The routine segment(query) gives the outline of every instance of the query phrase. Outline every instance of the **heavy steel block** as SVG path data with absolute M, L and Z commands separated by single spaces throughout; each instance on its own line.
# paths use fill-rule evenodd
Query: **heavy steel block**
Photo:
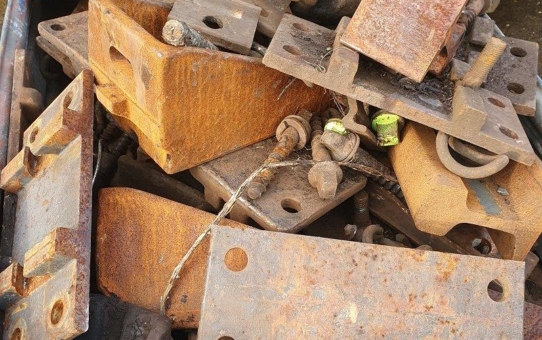
M 530 167 L 514 162 L 510 163 L 504 170 L 488 178 L 477 180 L 467 180 L 451 173 L 441 163 L 436 152 L 434 131 L 429 128 L 411 122 L 403 131 L 403 139 L 401 143 L 390 150 L 390 158 L 417 228 L 423 231 L 437 235 L 445 235 L 455 226 L 463 223 L 486 227 L 504 259 L 523 260 L 542 231 L 542 206 L 539 199 L 542 194 L 542 162 L 538 160 Z M 502 194 L 500 188 L 506 189 L 507 195 Z
M 168 14 L 168 5 L 135 1 L 92 0 L 89 6 L 89 33 L 93 40 L 89 45 L 89 60 L 98 82 L 97 97 L 125 130 L 130 130 L 137 134 L 141 147 L 168 173 L 175 173 L 195 166 L 274 135 L 275 128 L 283 118 L 302 108 L 315 112 L 326 108 L 329 103 L 329 93 L 318 87 L 310 88 L 286 75 L 264 66 L 259 59 L 216 51 L 185 47 L 175 47 L 164 44 L 159 39 Z

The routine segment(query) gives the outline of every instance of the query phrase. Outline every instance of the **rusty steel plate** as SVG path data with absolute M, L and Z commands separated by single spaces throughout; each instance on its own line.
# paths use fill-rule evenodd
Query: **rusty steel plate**
M 291 2 L 291 0 L 240 0 L 242 1 L 253 4 L 261 8 L 261 11 L 257 27 L 257 31 L 258 31 L 268 37 L 272 38 L 275 32 L 278 27 L 283 16 L 285 12 L 289 10 L 289 5 Z
M 88 327 L 88 311 L 91 240 L 91 189 L 92 167 L 93 79 L 91 71 L 83 71 L 67 88 L 26 130 L 23 137 L 22 149 L 1 172 L 0 187 L 10 193 L 16 194 L 14 237 L 12 253 L 13 261 L 23 267 L 20 280 L 24 280 L 24 296 L 6 309 L 4 338 L 13 339 L 71 338 L 86 331 Z M 5 282 L 1 282 L 0 286 L 5 287 Z
M 467 0 L 396 0 L 392 1 L 372 0 L 363 0 L 362 4 L 358 7 L 341 40 L 343 44 L 419 82 L 423 80 L 432 63 L 443 47 Z
M 261 59 L 217 51 L 188 47 L 175 47 L 162 43 L 161 34 L 169 12 L 167 4 L 127 0 L 90 0 L 89 5 L 89 33 L 93 40 L 89 47 L 89 60 L 98 84 L 96 91 L 98 99 L 112 114 L 117 123 L 126 131 L 131 131 L 137 135 L 140 146 L 157 164 L 169 174 L 188 169 L 257 142 L 273 136 L 277 126 L 283 118 L 302 108 L 315 112 L 323 110 L 329 106 L 331 95 L 320 87 L 308 88 L 304 83 L 263 65 Z
M 478 180 L 463 179 L 447 170 L 440 161 L 436 151 L 434 130 L 416 123 L 408 123 L 403 130 L 401 143 L 390 149 L 390 158 L 416 226 L 420 231 L 443 236 L 459 224 L 468 224 L 486 227 L 503 258 L 522 261 L 528 253 L 542 231 L 542 211 L 540 201 L 542 194 L 542 161 L 538 160 L 530 167 L 513 161 L 500 172 L 490 177 Z
M 215 215 L 138 190 L 126 188 L 109 188 L 101 190 L 99 194 L 96 251 L 97 275 L 98 288 L 105 294 L 115 296 L 125 301 L 156 312 L 160 312 L 160 300 L 173 270 L 178 262 L 196 239 L 214 219 Z M 209 240 L 208 237 L 195 251 L 181 272 L 170 294 L 165 314 L 173 321 L 173 328 L 197 328 L 200 320 L 200 307 L 203 297 L 204 281 L 208 258 Z M 238 228 L 248 227 L 230 220 L 224 220 L 222 224 Z
M 510 99 L 517 113 L 521 115 L 534 116 L 536 108 L 536 100 L 535 93 L 537 84 L 536 82 L 539 48 L 537 43 L 523 40 L 505 37 L 498 38 L 507 43 L 507 47 L 492 70 L 488 75 L 485 87 L 488 90 Z
M 310 184 L 307 178 L 311 165 L 302 166 L 279 168 L 277 174 L 262 196 L 255 200 L 249 200 L 245 194 L 240 197 L 234 206 L 230 215 L 233 220 L 249 224 L 250 218 L 264 228 L 269 230 L 293 233 L 297 232 L 337 206 L 363 188 L 367 181 L 366 177 L 350 169 L 344 169 L 344 179 L 338 186 L 335 198 L 330 200 L 319 199 L 318 192 Z M 256 144 L 197 167 L 190 170 L 191 174 L 205 186 L 204 194 L 207 201 L 216 209 L 220 209 L 222 203 L 228 200 L 238 188 L 253 172 L 259 168 L 277 143 L 275 139 L 269 139 Z M 288 159 L 312 159 L 309 151 L 305 150 L 291 155 Z
M 520 262 L 400 248 L 254 230 L 239 230 L 228 228 L 213 228 L 198 339 L 345 339 L 368 338 L 400 339 L 445 338 L 482 339 L 521 339 L 523 334 L 524 264 Z M 488 295 L 488 284 L 497 279 L 503 287 L 502 296 L 496 301 Z M 245 263 L 233 263 L 229 260 L 233 255 L 245 257 Z
M 78 13 L 45 21 L 38 24 L 38 29 L 40 36 L 36 38 L 38 45 L 42 49 L 62 65 L 64 73 L 72 79 L 85 69 L 90 69 L 88 61 L 88 11 Z
M 441 81 L 434 79 L 429 82 L 418 85 L 407 82 L 402 82 L 372 61 L 365 59 L 360 60 L 358 53 L 340 44 L 339 40 L 348 22 L 348 18 L 343 18 L 336 32 L 291 15 L 285 15 L 263 59 L 264 64 L 298 78 L 321 86 L 346 96 L 385 110 L 444 132 L 449 135 L 482 147 L 497 154 L 506 154 L 512 159 L 530 166 L 536 157 L 514 109 L 509 99 L 484 89 L 463 89 L 454 92 L 455 86 L 451 80 Z
M 246 2 L 231 0 L 177 0 L 168 16 L 168 20 L 175 20 L 186 23 L 189 27 L 195 30 L 201 34 L 214 44 L 232 51 L 246 55 L 249 54 L 260 15 L 261 9 Z

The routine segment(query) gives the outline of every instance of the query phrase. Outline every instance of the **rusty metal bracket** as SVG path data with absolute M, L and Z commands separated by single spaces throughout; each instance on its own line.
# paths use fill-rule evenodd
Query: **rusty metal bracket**
M 463 179 L 447 170 L 441 163 L 437 154 L 435 133 L 429 128 L 410 122 L 403 131 L 403 141 L 389 151 L 391 161 L 416 225 L 420 230 L 437 235 L 445 235 L 456 225 L 464 223 L 486 227 L 504 259 L 523 260 L 542 231 L 542 211 L 539 207 L 539 198 L 542 194 L 542 162 L 538 160 L 530 167 L 518 163 L 512 162 L 496 175 L 480 180 L 471 180 Z
M 22 150 L 1 172 L 0 187 L 6 191 L 17 195 L 13 248 L 14 265 L 22 265 L 22 270 L 16 272 L 16 280 L 11 280 L 2 273 L 1 287 L 9 286 L 11 282 L 24 282 L 24 291 L 17 301 L 7 304 L 4 338 L 71 338 L 86 331 L 88 327 L 88 311 L 90 262 L 92 146 L 93 96 L 93 77 L 91 71 L 85 71 L 72 82 L 67 88 L 24 133 Z M 1 290 L 2 300 L 9 290 Z
M 86 69 L 90 70 L 88 59 L 88 11 L 85 11 L 67 16 L 44 21 L 38 24 L 38 30 L 40 34 L 36 39 L 38 46 L 62 65 L 64 73 L 71 78 L 75 78 L 82 70 Z
M 126 188 L 108 188 L 100 191 L 99 195 L 96 252 L 98 286 L 104 294 L 116 296 L 125 301 L 156 312 L 160 312 L 160 299 L 173 269 L 195 240 L 214 219 L 215 215 L 138 190 Z M 204 291 L 204 281 L 208 258 L 209 241 L 207 239 L 194 253 L 181 272 L 170 295 L 166 315 L 173 320 L 173 328 L 197 328 L 200 320 L 200 307 Z M 224 225 L 239 228 L 248 227 L 230 220 L 223 220 Z
M 140 146 L 160 167 L 170 174 L 193 167 L 274 135 L 276 127 L 283 118 L 303 108 L 315 113 L 324 109 L 330 104 L 330 94 L 320 87 L 310 88 L 282 73 L 264 66 L 260 59 L 217 51 L 189 47 L 179 48 L 165 44 L 155 37 L 160 37 L 169 12 L 167 6 L 136 1 L 91 0 L 89 4 L 89 32 L 95 41 L 89 45 L 89 60 L 97 80 L 97 97 L 123 129 L 137 134 Z M 219 132 L 222 138 L 215 138 Z
M 344 180 L 339 184 L 334 200 L 322 200 L 309 182 L 307 176 L 311 166 L 307 165 L 293 167 L 279 168 L 273 181 L 269 186 L 265 194 L 257 200 L 251 201 L 244 195 L 239 198 L 234 206 L 230 215 L 233 220 L 249 224 L 250 218 L 264 228 L 269 230 L 296 233 L 353 195 L 364 187 L 367 181 L 366 177 L 350 169 L 344 169 Z M 275 145 L 274 139 L 269 139 L 189 170 L 191 174 L 205 186 L 205 198 L 215 209 L 220 209 L 222 204 L 230 198 L 251 173 L 258 169 Z M 296 158 L 308 160 L 312 159 L 309 151 L 303 151 L 289 157 L 290 161 Z
M 520 262 L 382 246 L 254 230 L 238 230 L 227 228 L 214 228 L 211 232 L 210 254 L 198 338 L 210 339 L 322 339 L 331 337 L 341 339 L 370 338 L 446 338 L 453 334 L 458 338 L 510 338 L 517 339 L 522 338 L 524 298 L 523 294 L 524 264 Z M 503 293 L 498 297 L 488 295 L 488 284 L 498 281 L 503 288 Z M 232 256 L 245 258 L 243 263 L 229 261 Z
M 331 90 L 411 120 L 416 121 L 498 154 L 506 154 L 512 159 L 530 166 L 536 157 L 509 99 L 484 89 L 473 89 L 461 87 L 455 89 L 452 81 L 439 83 L 440 90 L 420 92 L 408 84 L 396 80 L 393 76 L 369 60 L 364 59 L 360 62 L 358 53 L 340 44 L 340 37 L 348 22 L 348 17 L 342 20 L 335 32 L 305 20 L 286 14 L 263 59 L 264 64 L 298 78 L 327 88 Z

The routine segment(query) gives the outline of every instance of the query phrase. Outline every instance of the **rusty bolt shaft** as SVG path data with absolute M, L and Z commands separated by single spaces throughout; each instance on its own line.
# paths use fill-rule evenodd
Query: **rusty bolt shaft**
M 506 48 L 507 44 L 498 38 L 492 37 L 483 50 L 470 69 L 463 78 L 462 83 L 465 86 L 477 88 L 483 84 L 487 76 L 499 59 Z
M 358 228 L 364 228 L 372 224 L 369 209 L 369 194 L 363 190 L 354 195 L 354 222 Z
M 204 48 L 212 50 L 219 50 L 216 46 L 196 31 L 188 26 L 185 22 L 174 20 L 170 20 L 165 23 L 162 33 L 162 36 L 165 42 L 171 45 L 176 46 L 180 46 L 195 47 Z
M 291 154 L 299 140 L 299 136 L 295 128 L 289 127 L 284 132 L 277 146 L 273 150 L 264 163 L 265 164 L 279 163 L 283 161 Z M 273 179 L 276 173 L 277 169 L 273 168 L 269 168 L 262 171 L 249 185 L 247 191 L 249 198 L 256 199 L 260 197 L 266 191 L 267 187 Z

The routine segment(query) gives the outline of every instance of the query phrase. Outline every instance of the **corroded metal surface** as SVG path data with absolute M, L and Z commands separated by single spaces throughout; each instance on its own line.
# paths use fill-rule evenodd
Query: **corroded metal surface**
M 216 51 L 185 47 L 179 48 L 164 44 L 159 39 L 169 11 L 166 5 L 157 3 L 151 4 L 138 1 L 128 1 L 92 0 L 89 5 L 89 31 L 95 42 L 89 45 L 89 56 L 91 67 L 96 74 L 98 98 L 111 113 L 124 130 L 130 130 L 137 134 L 140 145 L 150 157 L 168 173 L 175 173 L 195 166 L 274 135 L 275 128 L 283 118 L 302 108 L 315 112 L 323 110 L 329 104 L 330 94 L 320 87 L 309 88 L 300 81 L 293 81 L 289 76 L 265 67 L 259 59 Z
M 270 230 L 295 233 L 311 223 L 365 187 L 366 177 L 350 169 L 344 169 L 344 179 L 338 186 L 335 198 L 331 200 L 324 200 L 319 197 L 317 191 L 309 184 L 307 176 L 311 166 L 307 165 L 279 168 L 275 177 L 261 198 L 251 201 L 244 194 L 239 198 L 234 206 L 230 215 L 233 220 L 246 223 L 251 219 L 264 228 Z M 218 209 L 225 200 L 226 202 L 252 172 L 258 169 L 276 143 L 272 138 L 256 144 L 197 167 L 190 170 L 193 176 L 205 186 L 205 198 L 214 207 Z M 310 160 L 311 155 L 307 150 L 289 156 L 289 160 L 296 159 Z
M 93 77 L 91 71 L 85 71 L 68 86 L 65 90 L 24 133 L 22 150 L 1 172 L 0 188 L 17 195 L 12 260 L 23 266 L 22 273 L 25 279 L 23 298 L 6 308 L 6 324 L 4 337 L 9 338 L 20 333 L 25 338 L 71 338 L 86 331 L 88 324 L 89 269 L 90 263 L 92 148 L 93 92 Z
M 104 294 L 116 296 L 125 301 L 156 312 L 160 311 L 160 298 L 175 266 L 195 240 L 214 219 L 215 215 L 147 193 L 138 190 L 125 188 L 108 188 L 100 191 L 99 198 L 96 253 L 98 287 Z M 165 314 L 172 319 L 174 328 L 197 328 L 200 318 L 200 307 L 204 291 L 204 281 L 208 258 L 209 240 L 207 239 L 198 247 L 181 272 L 177 283 L 172 289 Z M 247 226 L 228 220 L 224 220 L 224 225 L 240 228 Z
M 507 43 L 506 49 L 488 76 L 485 88 L 493 92 L 510 99 L 517 113 L 522 115 L 531 116 L 535 115 L 536 103 L 535 97 L 538 55 L 538 43 L 506 37 L 501 37 L 500 39 Z
M 542 307 L 531 303 L 525 303 L 524 320 L 524 340 L 540 340 L 542 337 Z
M 273 39 L 263 60 L 264 64 L 300 79 L 322 86 L 331 90 L 411 120 L 416 121 L 498 154 L 506 154 L 512 159 L 530 166 L 535 161 L 535 155 L 509 99 L 484 89 L 460 88 L 456 91 L 452 82 L 433 80 L 418 86 L 398 79 L 370 61 L 365 59 L 360 60 L 358 53 L 340 44 L 340 37 L 348 22 L 347 18 L 341 20 L 336 32 L 290 15 L 285 16 Z M 426 88 L 437 88 L 430 91 Z
M 40 35 L 36 40 L 39 46 L 52 57 L 62 65 L 64 73 L 72 79 L 85 69 L 90 69 L 88 61 L 88 12 L 86 11 L 67 16 L 53 19 L 39 23 L 38 28 Z
M 190 27 L 208 39 L 211 43 L 242 54 L 249 54 L 253 40 L 261 10 L 259 7 L 241 1 L 223 0 L 177 0 L 168 16 L 168 20 L 175 20 L 186 23 Z
M 491 177 L 479 180 L 466 180 L 448 171 L 439 160 L 435 147 L 435 134 L 430 128 L 409 122 L 403 131 L 403 141 L 390 150 L 390 158 L 417 228 L 423 231 L 438 235 L 444 235 L 458 224 L 465 223 L 486 227 L 504 259 L 523 260 L 542 231 L 542 211 L 539 198 L 542 194 L 542 163 L 539 159 L 530 167 L 512 161 L 506 168 Z
M 523 293 L 524 265 L 519 262 L 365 244 L 254 230 L 238 230 L 226 228 L 213 228 L 209 262 L 198 339 L 216 339 L 230 337 L 234 339 L 326 339 L 382 338 L 389 339 L 438 338 L 503 338 L 518 339 L 522 338 L 524 297 Z M 497 279 L 504 287 L 503 297 L 497 303 L 488 294 L 488 284 Z M 230 254 L 244 254 L 246 261 L 242 267 L 229 262 Z
M 356 11 L 341 40 L 343 44 L 419 82 L 423 80 L 430 66 L 443 47 L 467 0 L 398 0 L 392 1 L 364 0 Z
M 292 0 L 242 0 L 242 1 L 254 4 L 262 9 L 259 19 L 258 23 L 257 30 L 263 34 L 268 37 L 273 37 L 274 34 L 285 12 L 288 11 L 288 6 Z

